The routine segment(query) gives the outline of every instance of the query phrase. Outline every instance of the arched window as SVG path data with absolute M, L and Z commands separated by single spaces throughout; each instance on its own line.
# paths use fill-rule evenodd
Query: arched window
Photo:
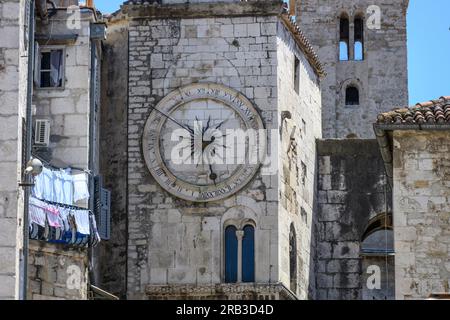
M 390 300 L 395 298 L 394 285 L 395 280 L 394 263 L 394 234 L 392 228 L 392 215 L 381 214 L 370 220 L 362 238 L 361 249 L 363 283 L 362 284 L 362 298 L 365 300 Z
M 354 23 L 354 60 L 360 61 L 364 60 L 364 22 L 363 18 L 357 17 L 359 18 L 355 18 Z
M 348 61 L 349 59 L 349 37 L 350 33 L 349 28 L 349 20 L 347 16 L 343 15 L 342 15 L 340 19 L 340 31 L 339 52 L 339 60 L 342 61 Z
M 225 283 L 236 283 L 238 279 L 238 242 L 236 233 L 238 229 L 234 226 L 228 226 L 225 230 Z
M 254 226 L 248 225 L 243 228 L 244 234 L 242 241 L 242 282 L 255 282 L 255 259 Z
M 225 232 L 225 282 L 228 283 L 255 282 L 255 230 L 254 226 L 250 224 L 246 224 L 242 229 L 233 225 L 226 227 Z
M 360 104 L 359 89 L 354 86 L 348 86 L 345 93 L 345 104 L 348 105 L 358 105 Z
M 297 290 L 297 243 L 296 234 L 295 230 L 294 225 L 291 225 L 289 237 L 289 254 L 290 276 L 290 287 L 291 291 L 296 292 Z

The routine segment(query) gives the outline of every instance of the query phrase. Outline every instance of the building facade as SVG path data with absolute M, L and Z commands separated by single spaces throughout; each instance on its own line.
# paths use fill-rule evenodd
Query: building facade
M 297 2 L 297 22 L 310 40 L 324 65 L 327 75 L 321 85 L 323 100 L 323 123 L 324 139 L 344 139 L 349 138 L 374 139 L 371 124 L 378 114 L 389 110 L 394 106 L 404 106 L 408 104 L 407 44 L 406 39 L 406 16 L 409 0 L 375 2 L 368 0 L 339 0 L 329 1 L 307 0 Z
M 2 151 L 7 161 L 2 161 L 2 187 L 1 248 L 1 298 L 14 299 L 87 299 L 90 284 L 96 280 L 90 275 L 91 254 L 86 242 L 76 242 L 82 235 L 90 233 L 89 244 L 95 233 L 90 228 L 90 214 L 95 212 L 95 199 L 94 178 L 98 173 L 98 162 L 100 91 L 101 43 L 105 35 L 105 26 L 101 22 L 102 17 L 94 8 L 80 5 L 78 1 L 1 1 L 0 6 L 2 12 L 1 25 L 3 36 L 0 45 L 2 87 L 0 91 L 5 119 L 2 128 Z M 31 179 L 25 170 L 31 154 L 31 159 L 39 159 L 45 171 Z M 72 228 L 65 225 L 67 214 L 76 218 Z M 72 242 L 63 240 L 63 232 L 70 230 L 73 234 Z M 77 215 L 83 213 L 88 222 L 83 224 Z M 44 191 L 39 188 L 46 178 Z M 82 179 L 75 183 L 75 176 Z
M 449 256 L 450 256 L 448 214 L 448 147 L 450 97 L 443 97 L 436 100 L 418 104 L 410 108 L 397 109 L 380 115 L 375 126 L 380 147 L 393 190 L 393 201 L 395 244 L 395 263 L 396 299 L 427 299 L 432 294 L 444 294 L 448 296 L 450 275 Z
M 115 61 L 128 50 L 128 79 L 109 71 L 104 77 L 118 79 L 108 90 L 105 105 L 128 109 L 126 122 L 122 111 L 114 111 L 120 115 L 122 128 L 127 128 L 128 136 L 120 136 L 120 143 L 105 136 L 106 144 L 114 143 L 122 149 L 111 150 L 118 158 L 127 153 L 127 180 L 115 188 L 127 191 L 121 212 L 127 212 L 128 223 L 126 252 L 127 256 L 126 297 L 139 299 L 180 298 L 293 298 L 297 296 L 305 299 L 314 295 L 312 237 L 315 172 L 315 140 L 321 137 L 321 111 L 319 81 L 323 73 L 315 55 L 302 33 L 287 14 L 282 14 L 281 2 L 269 1 L 264 3 L 231 1 L 221 2 L 210 1 L 205 3 L 178 4 L 171 2 L 149 6 L 138 2 L 126 3 L 109 23 L 114 32 L 128 33 L 128 37 L 112 35 L 110 39 L 122 39 L 120 43 L 107 43 L 110 60 Z M 240 172 L 242 177 L 220 180 L 235 169 L 217 166 L 218 173 L 206 173 L 206 182 L 192 182 L 194 173 L 173 175 L 178 179 L 189 183 L 190 195 L 183 184 L 176 191 L 157 178 L 162 172 L 154 169 L 153 154 L 157 153 L 149 136 L 158 129 L 153 125 L 172 112 L 171 101 L 183 101 L 196 94 L 191 103 L 195 111 L 186 111 L 184 116 L 175 112 L 172 116 L 188 126 L 200 118 L 205 126 L 212 120 L 215 126 L 227 120 L 219 107 L 201 107 L 205 101 L 219 101 L 232 110 L 245 106 L 250 127 L 268 132 L 267 144 L 271 149 L 272 173 L 261 170 Z M 128 105 L 115 94 L 116 88 L 128 88 Z M 210 185 L 210 191 L 198 193 L 197 184 Z M 116 225 L 124 225 L 123 215 L 113 217 Z M 212 176 L 223 189 L 215 190 Z M 123 234 L 111 241 L 124 241 Z M 307 148 L 308 153 L 300 152 L 300 148 Z M 196 169 L 187 165 L 186 171 Z

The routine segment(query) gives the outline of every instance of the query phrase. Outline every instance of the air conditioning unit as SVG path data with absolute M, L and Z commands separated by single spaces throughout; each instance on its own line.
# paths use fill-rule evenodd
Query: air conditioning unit
M 50 121 L 48 120 L 36 120 L 35 131 L 35 144 L 40 146 L 44 146 L 48 147 L 50 143 Z

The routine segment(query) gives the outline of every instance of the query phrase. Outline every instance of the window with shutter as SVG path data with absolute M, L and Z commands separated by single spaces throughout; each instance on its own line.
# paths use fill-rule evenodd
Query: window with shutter
M 110 215 L 111 207 L 111 192 L 108 190 L 103 188 L 103 182 L 101 176 L 96 176 L 94 179 L 94 192 L 95 196 L 94 205 L 94 210 L 95 216 L 97 223 L 97 227 L 101 240 L 110 240 L 111 218 L 111 213 Z

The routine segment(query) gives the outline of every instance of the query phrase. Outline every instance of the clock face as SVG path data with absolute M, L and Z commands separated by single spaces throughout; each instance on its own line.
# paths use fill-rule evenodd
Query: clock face
M 253 177 L 259 169 L 266 147 L 265 143 L 266 139 L 262 120 L 250 101 L 237 91 L 217 84 L 194 84 L 174 91 L 164 98 L 152 111 L 146 124 L 143 137 L 143 150 L 146 163 L 152 175 L 165 190 L 182 199 L 195 202 L 217 201 L 229 197 L 243 188 Z

